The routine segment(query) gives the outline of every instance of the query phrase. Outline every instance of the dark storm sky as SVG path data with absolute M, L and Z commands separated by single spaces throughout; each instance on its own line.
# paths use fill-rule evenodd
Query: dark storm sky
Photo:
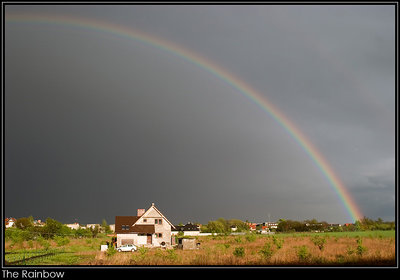
M 276 220 L 280 218 L 301 220 L 314 218 L 331 222 L 349 222 L 349 216 L 339 198 L 320 171 L 296 142 L 271 117 L 232 87 L 203 69 L 157 48 L 109 33 L 50 23 L 7 22 L 5 28 L 5 217 L 31 216 L 43 219 L 51 217 L 64 222 L 96 223 L 104 219 L 113 224 L 115 215 L 136 215 L 136 208 L 148 208 L 152 202 L 174 223 L 197 222 L 205 223 L 220 217 L 256 221 Z M 323 155 L 347 188 L 365 216 L 393 221 L 395 209 L 394 103 L 395 7 L 388 5 L 325 5 L 257 5 L 253 6 L 183 5 L 56 5 L 6 5 L 5 15 L 22 13 L 79 17 L 117 24 L 173 42 L 204 57 L 237 76 L 264 95 L 300 129 Z

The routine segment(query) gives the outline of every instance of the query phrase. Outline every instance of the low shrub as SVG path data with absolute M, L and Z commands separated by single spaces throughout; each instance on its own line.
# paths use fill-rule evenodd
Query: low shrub
M 106 255 L 110 257 L 117 253 L 117 251 L 114 246 L 109 246 L 106 252 Z
M 248 242 L 254 242 L 257 238 L 258 237 L 254 234 L 247 234 L 245 237 Z
M 313 237 L 312 236 L 311 240 L 319 249 L 321 252 L 324 248 L 324 246 L 326 242 L 326 238 L 322 236 L 317 235 Z
M 356 249 L 357 255 L 362 256 L 367 250 L 367 248 L 366 247 L 362 245 L 362 239 L 360 238 L 357 239 L 357 244 L 358 244 Z
M 298 247 L 297 251 L 297 255 L 298 257 L 301 262 L 306 262 L 310 259 L 311 255 L 307 246 L 303 245 L 299 247 Z
M 244 257 L 245 255 L 245 251 L 243 247 L 238 247 L 234 249 L 233 255 L 236 257 Z
M 274 253 L 274 251 L 271 244 L 270 243 L 266 243 L 264 246 L 259 252 L 263 258 L 268 259 L 270 259 Z

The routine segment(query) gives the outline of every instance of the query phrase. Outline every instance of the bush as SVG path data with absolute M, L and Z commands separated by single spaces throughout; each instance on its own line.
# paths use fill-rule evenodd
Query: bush
M 245 251 L 243 247 L 239 247 L 235 248 L 235 249 L 233 253 L 234 256 L 239 257 L 244 257 L 245 253 Z
M 362 239 L 360 238 L 357 239 L 357 244 L 358 244 L 356 249 L 357 255 L 362 256 L 364 252 L 365 253 L 367 250 L 367 248 L 366 247 L 362 245 Z
M 314 244 L 314 245 L 318 246 L 318 248 L 322 251 L 324 248 L 324 244 L 325 246 L 326 241 L 325 237 L 319 236 L 318 235 L 313 237 L 312 236 L 311 240 Z
M 234 239 L 237 243 L 242 243 L 242 241 L 241 236 L 239 236 Z
M 274 235 L 273 237 L 273 243 L 276 245 L 277 249 L 281 249 L 283 245 L 284 242 L 283 239 L 275 237 Z
M 247 234 L 245 237 L 248 242 L 254 242 L 257 238 L 255 234 Z
M 57 246 L 60 246 L 58 247 L 63 246 L 69 244 L 70 240 L 66 237 L 57 236 L 56 235 L 54 239 L 57 244 Z
M 50 246 L 50 243 L 42 237 L 41 236 L 37 238 L 37 242 L 46 250 L 48 250 Z
M 139 247 L 137 251 L 139 252 L 141 256 L 145 256 L 146 254 L 149 250 L 149 249 L 143 246 Z
M 272 256 L 274 252 L 273 248 L 272 250 L 272 245 L 270 243 L 266 243 L 263 248 L 258 252 L 266 259 L 270 259 Z
M 174 249 L 167 249 L 167 254 L 166 258 L 170 260 L 173 260 L 174 261 L 178 259 L 178 256 Z
M 110 245 L 112 246 L 109 246 L 106 252 L 107 256 L 113 256 L 117 251 L 114 246 Z
M 311 254 L 310 254 L 307 246 L 303 245 L 304 246 L 300 246 L 297 250 L 297 255 L 300 261 L 304 262 L 308 261 L 311 256 Z

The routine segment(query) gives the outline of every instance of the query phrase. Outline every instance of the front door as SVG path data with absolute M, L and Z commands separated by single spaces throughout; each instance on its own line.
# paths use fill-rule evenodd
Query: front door
M 152 244 L 152 235 L 151 234 L 147 234 L 147 244 Z

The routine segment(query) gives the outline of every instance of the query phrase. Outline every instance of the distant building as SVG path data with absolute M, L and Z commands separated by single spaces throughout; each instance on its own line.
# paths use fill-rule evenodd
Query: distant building
M 33 222 L 34 226 L 37 226 L 42 227 L 46 224 L 43 222 L 39 219 L 40 220 L 34 220 Z
M 115 224 L 110 224 L 112 225 L 109 225 L 111 231 L 114 232 L 115 232 Z
M 9 228 L 14 226 L 16 221 L 16 219 L 11 217 L 12 218 L 5 218 L 5 228 Z
M 196 236 L 200 234 L 200 227 L 197 225 L 193 224 L 189 222 L 185 225 L 181 226 L 174 225 L 175 229 L 171 230 L 171 234 L 173 235 L 177 235 L 181 232 L 182 232 L 184 236 Z
M 264 224 L 266 224 L 270 229 L 277 229 L 278 225 L 278 223 L 268 222 Z
M 66 224 L 66 225 L 68 228 L 76 230 L 80 228 L 80 227 L 79 223 L 75 222 L 77 223 L 70 224 Z
M 199 249 L 200 244 L 193 236 L 192 238 L 188 237 L 179 237 L 177 241 L 177 248 L 180 249 L 186 250 L 189 249 Z
M 248 222 L 247 225 L 249 226 L 249 230 L 251 231 L 255 231 L 257 226 L 257 223 L 252 223 Z
M 98 229 L 100 229 L 100 224 L 87 224 L 86 227 L 88 229 L 95 229 L 97 225 Z

